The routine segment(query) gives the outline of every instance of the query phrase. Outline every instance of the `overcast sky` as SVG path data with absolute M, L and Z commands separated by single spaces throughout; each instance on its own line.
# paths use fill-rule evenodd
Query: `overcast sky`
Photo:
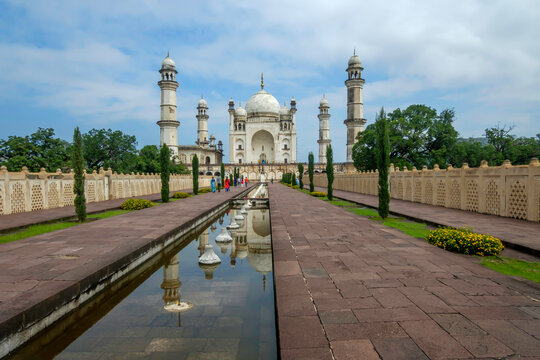
M 158 85 L 160 65 L 168 50 L 178 66 L 179 139 L 181 144 L 193 144 L 196 138 L 196 104 L 202 94 L 209 103 L 209 130 L 228 147 L 228 123 L 227 102 L 230 97 L 243 104 L 259 89 L 260 73 L 265 73 L 265 89 L 282 103 L 294 96 L 297 100 L 298 159 L 306 162 L 308 151 L 318 154 L 318 103 L 325 92 L 331 107 L 330 130 L 336 161 L 345 161 L 346 73 L 347 62 L 355 47 L 363 63 L 365 116 L 369 125 L 382 105 L 388 111 L 414 104 L 426 104 L 437 109 L 454 108 L 456 113 L 455 126 L 462 137 L 482 136 L 485 128 L 501 124 L 515 125 L 514 134 L 533 137 L 540 129 L 540 1 L 312 1 L 173 1 L 0 1 L 0 137 L 31 134 L 39 127 L 53 127 L 59 137 L 70 139 L 74 127 L 78 125 L 84 131 L 101 127 L 117 129 L 137 137 L 139 147 L 159 143 L 159 116 L 160 94 Z

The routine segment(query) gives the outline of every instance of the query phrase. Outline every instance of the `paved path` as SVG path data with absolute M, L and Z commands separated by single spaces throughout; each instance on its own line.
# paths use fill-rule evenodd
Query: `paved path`
M 0 245 L 0 335 L 5 335 L 17 327 L 26 326 L 76 296 L 92 288 L 100 280 L 124 267 L 146 251 L 149 247 L 157 245 L 168 236 L 176 233 L 177 229 L 197 218 L 246 189 L 242 188 L 234 188 L 229 192 L 200 195 L 146 209 L 96 221 L 45 234 Z
M 391 199 L 390 206 L 391 213 L 412 218 L 443 226 L 462 227 L 469 226 L 478 232 L 492 235 L 500 239 L 506 246 L 538 256 L 540 256 L 540 222 L 534 222 L 478 213 L 407 201 L 403 200 Z M 378 208 L 378 197 L 376 196 L 337 190 L 334 190 L 334 196 L 368 206 Z M 316 191 L 322 191 L 326 192 L 326 188 L 316 187 Z
M 13 229 L 41 223 L 70 218 L 76 216 L 74 206 L 67 206 L 65 207 L 55 208 L 15 214 L 4 215 L 0 216 L 0 232 L 4 232 Z M 91 214 L 120 208 L 120 206 L 127 198 L 121 198 L 123 199 L 118 199 L 88 203 L 87 206 L 87 213 Z M 159 194 L 153 194 L 141 196 L 135 196 L 135 198 L 140 198 L 152 201 L 157 201 L 161 199 L 161 195 Z M 191 193 L 192 189 L 186 189 L 181 191 L 184 192 Z M 170 192 L 172 197 L 174 192 Z
M 269 186 L 278 324 L 282 359 L 343 359 L 398 359 L 489 358 L 540 359 L 540 286 L 533 282 L 503 275 L 481 266 L 477 258 L 447 252 L 393 229 L 279 184 Z

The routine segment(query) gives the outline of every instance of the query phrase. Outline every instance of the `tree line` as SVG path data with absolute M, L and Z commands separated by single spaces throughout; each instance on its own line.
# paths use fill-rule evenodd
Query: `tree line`
M 442 169 L 451 164 L 456 167 L 460 167 L 464 162 L 473 167 L 479 167 L 482 160 L 487 160 L 490 165 L 500 165 L 506 159 L 510 160 L 512 164 L 528 164 L 531 158 L 540 156 L 540 133 L 533 137 L 517 137 L 512 134 L 513 127 L 499 126 L 485 129 L 484 138 L 461 139 L 453 125 L 455 113 L 453 109 L 445 109 L 439 113 L 434 109 L 425 105 L 411 105 L 404 110 L 398 109 L 385 115 L 388 123 L 389 153 L 390 162 L 401 168 L 406 167 L 410 169 L 414 166 L 420 170 L 424 165 L 431 167 L 437 163 Z M 359 170 L 372 170 L 377 169 L 376 144 L 377 132 L 375 123 L 367 126 L 364 131 L 359 133 L 357 137 L 358 141 L 353 148 L 353 159 L 355 167 Z
M 142 173 L 159 173 L 161 168 L 160 161 L 160 149 L 154 145 L 147 145 L 138 150 L 136 137 L 117 130 L 105 129 L 93 129 L 80 135 L 84 162 L 84 168 L 88 171 L 111 168 L 113 171 L 125 173 L 137 172 Z M 24 165 L 32 172 L 37 172 L 43 167 L 49 172 L 54 172 L 58 169 L 64 172 L 69 172 L 72 168 L 71 157 L 73 153 L 73 143 L 66 141 L 55 136 L 55 131 L 51 128 L 39 128 L 33 134 L 25 136 L 10 136 L 6 139 L 0 139 L 0 166 L 6 166 L 9 171 L 20 171 Z M 170 170 L 171 174 L 189 173 L 185 165 L 171 161 Z

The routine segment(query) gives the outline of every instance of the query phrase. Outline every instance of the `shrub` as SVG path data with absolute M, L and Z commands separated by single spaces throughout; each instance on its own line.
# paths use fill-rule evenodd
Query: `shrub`
M 449 251 L 465 254 L 485 256 L 490 255 L 499 255 L 504 247 L 500 240 L 490 235 L 485 235 L 476 233 L 467 228 L 453 228 L 445 227 L 430 231 L 426 237 L 426 241 L 431 244 Z
M 199 189 L 198 193 L 201 194 L 207 193 L 211 192 L 211 189 L 209 188 L 201 188 L 203 189 Z
M 326 197 L 326 193 L 318 191 L 314 191 L 309 194 L 316 197 Z
M 192 188 L 193 194 L 197 195 L 199 191 L 199 181 L 198 183 L 199 175 L 199 163 L 197 155 L 194 155 L 194 156 L 192 160 L 192 172 L 193 190 Z
M 326 156 L 327 162 L 326 166 L 327 178 L 327 190 L 328 198 L 329 200 L 333 200 L 333 184 L 334 178 L 333 157 L 333 150 L 330 144 L 329 144 L 326 149 Z
M 380 217 L 384 219 L 389 216 L 390 196 L 388 182 L 388 169 L 390 165 L 390 157 L 389 128 L 389 123 L 383 108 L 377 116 L 376 124 L 375 122 L 377 139 L 376 142 L 377 147 L 376 149 L 377 167 L 379 171 L 378 176 L 378 212 Z
M 75 194 L 74 203 L 77 216 L 79 222 L 84 222 L 87 216 L 86 209 L 86 203 L 84 185 L 85 181 L 84 168 L 84 164 L 82 138 L 79 128 L 77 126 L 74 131 L 73 142 L 73 148 L 72 163 L 74 174 L 74 184 L 73 193 Z
M 140 210 L 146 208 L 153 207 L 155 204 L 149 200 L 132 198 L 127 200 L 121 204 L 121 209 L 126 210 Z
M 294 189 L 298 189 L 301 187 L 299 185 L 295 185 L 291 187 Z
M 310 183 L 309 188 L 310 186 L 310 192 L 314 192 L 314 156 L 312 152 L 310 152 L 308 156 L 309 161 L 308 165 L 309 179 Z
M 161 199 L 163 203 L 169 202 L 170 189 L 169 191 L 170 169 L 170 160 L 171 154 L 168 146 L 164 143 L 161 148 L 160 153 L 160 166 L 161 188 Z
M 181 199 L 189 197 L 190 195 L 184 192 L 177 192 L 173 194 L 173 198 L 177 199 Z

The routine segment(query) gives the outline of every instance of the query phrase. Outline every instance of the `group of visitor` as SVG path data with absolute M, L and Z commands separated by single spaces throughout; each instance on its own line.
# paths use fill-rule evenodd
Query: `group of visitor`
M 234 184 L 235 188 L 238 184 L 243 187 L 248 187 L 248 177 L 244 178 L 243 175 L 240 179 L 236 178 L 234 180 Z M 231 184 L 230 178 L 226 177 L 225 176 L 225 180 L 223 184 L 224 189 L 228 192 L 230 188 Z M 216 193 L 216 179 L 212 175 L 211 182 L 211 189 L 212 193 Z M 217 191 L 220 192 L 222 184 L 222 179 L 220 175 L 218 175 L 217 180 Z

